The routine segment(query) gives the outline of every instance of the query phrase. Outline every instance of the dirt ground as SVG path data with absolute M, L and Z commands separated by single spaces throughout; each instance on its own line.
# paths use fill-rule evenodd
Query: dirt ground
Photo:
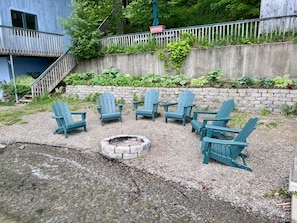
M 288 189 L 289 177 L 293 162 L 293 158 L 297 156 L 296 141 L 296 125 L 297 121 L 296 117 L 287 118 L 281 115 L 270 114 L 266 116 L 255 114 L 249 114 L 245 117 L 259 117 L 260 121 L 256 129 L 247 140 L 251 144 L 244 150 L 248 154 L 247 163 L 254 171 L 250 172 L 241 169 L 230 167 L 211 160 L 208 165 L 202 163 L 203 157 L 200 151 L 201 142 L 197 133 L 192 133 L 190 123 L 183 126 L 178 122 L 170 120 L 165 124 L 163 112 L 154 122 L 146 118 L 140 118 L 136 122 L 134 112 L 131 108 L 125 108 L 123 114 L 123 122 L 114 121 L 108 122 L 102 127 L 100 123 L 99 116 L 95 109 L 90 106 L 87 110 L 87 133 L 77 130 L 69 134 L 69 138 L 65 139 L 63 135 L 53 135 L 56 125 L 51 112 L 43 112 L 23 117 L 25 124 L 17 124 L 10 126 L 0 126 L 0 144 L 6 145 L 16 142 L 49 145 L 76 149 L 88 153 L 95 153 L 100 152 L 100 141 L 104 138 L 122 134 L 143 135 L 151 141 L 151 147 L 148 154 L 140 159 L 122 161 L 122 163 L 154 175 L 160 176 L 166 181 L 172 181 L 182 186 L 195 189 L 202 192 L 215 200 L 221 200 L 242 208 L 249 212 L 261 213 L 272 219 L 280 219 L 279 222 L 289 222 L 290 216 L 290 198 L 285 198 L 281 196 L 268 196 L 281 189 Z M 238 113 L 232 113 L 234 117 L 243 115 Z

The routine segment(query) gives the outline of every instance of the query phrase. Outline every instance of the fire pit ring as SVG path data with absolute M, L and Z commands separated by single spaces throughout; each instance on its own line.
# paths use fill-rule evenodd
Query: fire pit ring
M 103 139 L 101 142 L 101 154 L 109 158 L 118 159 L 133 159 L 144 156 L 148 151 L 150 147 L 150 140 L 143 136 L 137 135 L 119 135 Z

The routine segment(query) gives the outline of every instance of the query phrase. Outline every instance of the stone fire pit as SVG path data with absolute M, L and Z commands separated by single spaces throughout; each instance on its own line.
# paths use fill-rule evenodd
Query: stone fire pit
M 135 158 L 144 156 L 148 151 L 150 147 L 150 140 L 143 136 L 135 135 L 117 135 L 119 136 L 115 136 L 108 138 L 106 138 L 101 141 L 102 155 L 103 155 L 110 158 L 119 159 L 133 159 Z

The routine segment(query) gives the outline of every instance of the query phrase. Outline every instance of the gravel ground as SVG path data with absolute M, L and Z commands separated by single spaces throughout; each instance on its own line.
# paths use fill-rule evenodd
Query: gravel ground
M 56 125 L 51 112 L 44 112 L 23 117 L 24 124 L 18 124 L 10 126 L 0 126 L 0 143 L 7 147 L 0 152 L 0 195 L 0 216 L 8 222 L 69 222 L 235 222 L 290 222 L 290 199 L 277 196 L 273 198 L 265 198 L 264 194 L 288 188 L 289 175 L 293 160 L 297 156 L 296 143 L 296 118 L 287 119 L 279 115 L 260 116 L 260 124 L 248 139 L 250 146 L 245 149 L 248 155 L 247 164 L 253 168 L 253 172 L 231 167 L 212 161 L 207 165 L 202 164 L 199 136 L 195 133 L 191 133 L 191 125 L 182 126 L 179 122 L 169 121 L 166 125 L 163 115 L 154 122 L 148 119 L 135 120 L 133 109 L 124 108 L 123 122 L 112 121 L 101 126 L 99 117 L 94 108 L 84 109 L 87 113 L 87 134 L 81 130 L 73 131 L 66 140 L 63 135 L 53 135 Z M 100 141 L 104 138 L 122 134 L 143 135 L 152 141 L 149 153 L 144 158 L 119 162 L 106 159 L 100 155 Z

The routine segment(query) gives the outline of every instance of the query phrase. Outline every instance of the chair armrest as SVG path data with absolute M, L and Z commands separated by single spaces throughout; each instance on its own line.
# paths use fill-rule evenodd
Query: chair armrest
M 204 125 L 206 125 L 208 121 L 228 121 L 232 119 L 233 118 L 228 117 L 222 118 L 218 118 L 212 117 L 214 118 L 210 117 L 206 117 L 202 119 L 204 120 L 203 121 Z
M 122 112 L 123 106 L 123 104 L 120 104 L 116 103 L 116 106 L 120 107 L 119 108 L 119 112 Z
M 97 106 L 97 110 L 100 115 L 101 113 L 101 106 Z
M 173 103 L 168 103 L 163 105 L 164 107 L 165 112 L 168 112 L 168 107 L 171 106 L 179 104 L 177 103 L 179 102 L 175 102 Z
M 85 120 L 86 116 L 86 112 L 71 112 L 72 115 L 81 115 L 83 120 Z
M 140 100 L 138 101 L 134 101 L 133 103 L 134 109 L 137 109 L 139 104 L 142 103 L 144 103 L 144 100 Z
M 227 145 L 234 146 L 232 145 L 241 146 L 247 146 L 250 144 L 247 142 L 241 142 L 237 141 L 225 140 L 217 139 L 208 137 L 204 137 L 202 140 L 203 142 L 214 143 L 218 144 Z
M 225 132 L 238 133 L 242 130 L 233 129 L 225 127 L 216 126 L 212 125 L 205 125 L 205 128 L 208 130 L 217 130 Z
M 57 119 L 63 119 L 65 117 L 61 116 L 52 116 L 52 118 Z
M 217 111 L 213 111 L 201 110 L 193 110 L 193 119 L 197 120 L 198 118 L 198 114 L 212 114 L 213 115 L 219 113 Z

